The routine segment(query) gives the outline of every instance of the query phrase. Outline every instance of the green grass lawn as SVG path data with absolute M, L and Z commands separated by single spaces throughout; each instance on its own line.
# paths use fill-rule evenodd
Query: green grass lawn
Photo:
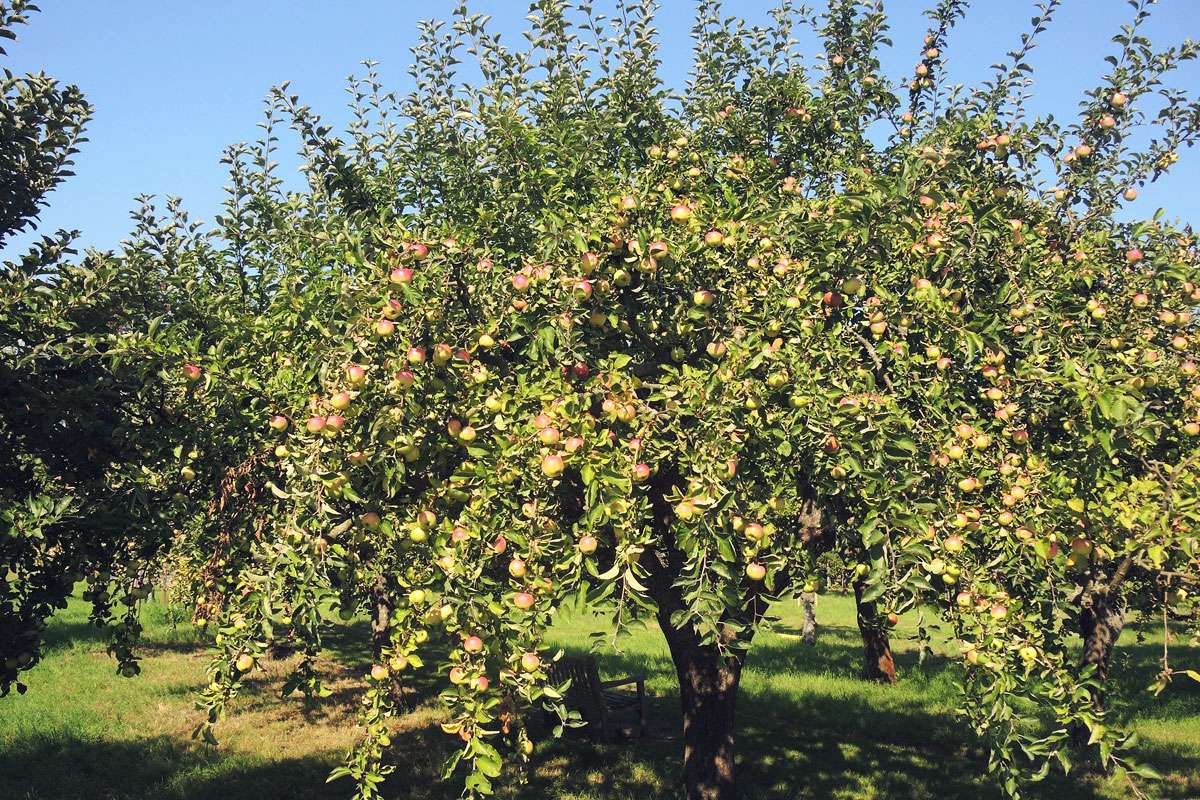
M 215 749 L 193 743 L 189 734 L 198 720 L 193 692 L 204 681 L 205 645 L 186 626 L 174 630 L 160 604 L 147 604 L 144 613 L 147 636 L 142 676 L 118 679 L 99 632 L 87 625 L 86 605 L 75 600 L 51 625 L 49 656 L 27 676 L 30 693 L 0 700 L 0 798 L 7 800 L 71 800 L 75 798 L 217 798 L 221 800 L 347 798 L 352 791 L 344 781 L 325 785 L 324 778 L 356 736 L 354 704 L 367 658 L 365 625 L 348 626 L 331 639 L 331 658 L 323 665 L 335 696 L 313 709 L 298 699 L 277 700 L 288 664 L 268 661 L 219 730 L 223 746 Z M 952 664 L 939 656 L 918 667 L 915 650 L 902 637 L 912 632 L 913 621 L 903 620 L 894 638 L 901 681 L 895 688 L 869 685 L 856 678 L 861 650 L 850 599 L 830 594 L 819 603 L 820 638 L 816 648 L 804 646 L 792 632 L 799 627 L 799 610 L 790 602 L 778 610 L 784 619 L 776 632 L 762 634 L 751 653 L 739 701 L 740 785 L 747 800 L 823 800 L 827 798 L 1000 798 L 987 776 L 984 753 L 952 715 L 957 697 Z M 529 785 L 505 788 L 504 797 L 602 800 L 678 798 L 679 718 L 673 671 L 660 633 L 646 629 L 620 641 L 620 652 L 599 651 L 604 677 L 645 672 L 651 697 L 650 735 L 637 742 L 601 745 L 573 737 L 540 745 Z M 1162 648 L 1160 633 L 1128 631 L 1121 641 L 1111 698 L 1116 717 L 1141 735 L 1140 757 L 1167 776 L 1149 794 L 1177 798 L 1200 798 L 1200 684 L 1180 680 L 1158 699 L 1146 692 Z M 416 681 L 415 709 L 396 722 L 396 773 L 387 784 L 389 796 L 437 799 L 458 797 L 459 781 L 439 782 L 441 760 L 455 741 L 437 729 L 438 707 L 429 677 Z M 1035 787 L 1030 796 L 1068 800 L 1132 796 L 1128 786 L 1116 778 L 1055 779 Z M 605 630 L 604 620 L 567 611 L 553 630 L 556 643 L 572 652 L 586 652 L 593 632 Z M 1197 664 L 1200 652 L 1179 647 L 1175 659 Z

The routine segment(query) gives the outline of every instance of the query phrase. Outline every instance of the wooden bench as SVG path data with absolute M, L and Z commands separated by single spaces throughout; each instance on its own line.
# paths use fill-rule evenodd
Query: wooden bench
M 563 693 L 564 703 L 569 709 L 579 712 L 588 727 L 596 724 L 601 739 L 614 738 L 620 733 L 630 738 L 643 736 L 645 731 L 645 677 L 641 675 L 606 681 L 600 679 L 596 660 L 591 657 L 581 658 L 563 657 L 549 666 L 548 673 L 551 684 L 558 687 L 570 682 Z M 635 714 L 637 718 L 637 728 L 618 726 L 618 717 Z M 630 685 L 635 685 L 636 695 L 614 689 Z

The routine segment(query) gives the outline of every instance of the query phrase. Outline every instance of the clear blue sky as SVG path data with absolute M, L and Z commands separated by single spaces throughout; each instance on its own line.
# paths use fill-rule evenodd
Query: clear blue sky
M 53 194 L 40 226 L 47 231 L 61 227 L 81 229 L 83 245 L 110 249 L 130 231 L 128 214 L 138 193 L 181 195 L 194 217 L 210 220 L 219 207 L 226 174 L 218 159 L 226 144 L 255 138 L 262 100 L 271 86 L 287 79 L 306 102 L 335 125 L 346 120 L 344 81 L 363 59 L 376 59 L 390 88 L 404 93 L 411 85 L 407 72 L 418 19 L 450 16 L 453 0 L 359 0 L 337 3 L 302 0 L 191 2 L 183 0 L 42 0 L 43 11 L 22 28 L 4 66 L 19 72 L 40 70 L 81 86 L 96 109 L 74 176 Z M 1115 47 L 1108 40 L 1131 13 L 1125 0 L 1068 0 L 1035 53 L 1037 112 L 1054 111 L 1059 118 L 1073 118 L 1082 88 L 1093 85 L 1104 71 L 1103 57 Z M 988 76 L 990 66 L 1016 46 L 1033 13 L 1033 0 L 977 0 L 953 35 L 947 53 L 951 80 L 970 84 Z M 1173 175 L 1144 191 L 1133 209 L 1140 217 L 1163 205 L 1170 217 L 1200 223 L 1200 151 L 1184 151 Z M 662 0 L 657 26 L 662 34 L 662 77 L 672 86 L 683 86 L 690 65 L 693 4 L 688 0 Z M 935 0 L 889 0 L 894 48 L 883 57 L 891 76 L 909 75 L 927 22 L 920 11 Z M 1200 36 L 1200 0 L 1162 0 L 1147 31 L 1158 46 Z M 527 7 L 525 0 L 472 0 L 473 10 L 489 14 L 506 42 L 518 45 Z M 730 0 L 726 9 L 762 23 L 772 0 Z M 1200 90 L 1200 67 L 1192 62 L 1171 83 Z M 9 256 L 29 235 L 5 248 Z M 815 42 L 806 41 L 805 52 L 813 54 Z M 289 149 L 294 143 L 284 134 L 281 144 Z M 605 0 L 596 0 L 598 10 L 611 5 Z

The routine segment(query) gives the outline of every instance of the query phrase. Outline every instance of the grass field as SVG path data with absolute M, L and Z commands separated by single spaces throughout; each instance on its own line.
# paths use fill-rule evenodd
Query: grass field
M 193 743 L 189 735 L 198 718 L 192 693 L 204 681 L 205 645 L 186 627 L 172 628 L 161 605 L 149 603 L 144 612 L 147 637 L 143 675 L 131 680 L 117 678 L 98 631 L 88 626 L 85 604 L 75 601 L 50 627 L 50 655 L 27 676 L 30 693 L 0 700 L 0 798 L 7 800 L 210 798 L 217 800 L 345 798 L 352 793 L 346 782 L 323 782 L 355 736 L 354 700 L 367 660 L 365 625 L 349 626 L 334 637 L 326 669 L 335 696 L 319 707 L 307 709 L 300 699 L 277 700 L 287 664 L 269 661 L 219 730 L 223 745 L 215 749 Z M 800 615 L 792 603 L 782 607 L 779 631 L 762 635 L 751 654 L 739 703 L 741 790 L 748 800 L 823 800 L 827 798 L 1000 798 L 987 776 L 985 755 L 952 716 L 956 700 L 952 664 L 937 657 L 918 667 L 915 649 L 902 639 L 912 622 L 902 621 L 895 638 L 901 682 L 896 687 L 869 686 L 856 678 L 860 652 L 852 601 L 832 594 L 819 600 L 819 645 L 806 648 L 794 634 Z M 660 633 L 650 629 L 621 640 L 621 652 L 600 651 L 602 674 L 647 673 L 652 723 L 647 739 L 600 746 L 576 738 L 540 745 L 529 785 L 506 788 L 504 797 L 564 800 L 655 800 L 678 797 L 679 715 L 671 666 Z M 1161 635 L 1128 631 L 1122 640 L 1111 699 L 1116 716 L 1141 734 L 1140 757 L 1166 775 L 1162 783 L 1148 787 L 1151 797 L 1200 798 L 1200 684 L 1181 679 L 1156 700 L 1145 691 L 1161 651 Z M 439 782 L 441 760 L 454 741 L 437 729 L 438 703 L 419 683 L 416 708 L 398 721 L 395 737 L 397 771 L 387 784 L 388 796 L 447 799 L 458 796 L 459 780 Z M 1066 800 L 1129 797 L 1132 791 L 1119 778 L 1053 779 L 1035 787 L 1030 796 Z M 571 651 L 586 651 L 591 633 L 604 628 L 603 620 L 568 611 L 554 629 L 555 642 Z M 1174 658 L 1196 665 L 1200 652 L 1180 648 Z

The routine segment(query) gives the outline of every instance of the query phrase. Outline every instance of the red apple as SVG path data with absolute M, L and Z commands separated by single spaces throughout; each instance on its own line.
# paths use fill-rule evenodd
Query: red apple
M 752 562 L 746 566 L 745 572 L 746 576 L 751 580 L 756 582 L 761 581 L 765 578 L 767 571 L 764 566 L 756 562 Z
M 397 268 L 390 271 L 389 279 L 392 283 L 399 284 L 407 284 L 411 282 L 413 275 L 413 270 L 409 268 Z
M 463 639 L 463 648 L 466 653 L 471 654 L 477 654 L 483 651 L 484 645 L 483 640 L 477 636 L 473 635 Z
M 598 546 L 598 542 L 595 537 L 588 535 L 583 535 L 578 541 L 577 546 L 581 553 L 585 554 L 591 554 L 595 552 Z
M 550 454 L 543 458 L 541 465 L 541 469 L 544 475 L 549 478 L 554 478 L 560 475 L 563 471 L 565 466 L 562 457 L 556 454 Z
M 512 603 L 515 607 L 522 610 L 527 610 L 533 607 L 535 600 L 534 596 L 528 592 L 518 592 L 513 595 Z
M 200 367 L 195 364 L 190 363 L 183 366 L 183 373 L 186 380 L 194 382 L 200 379 L 202 375 L 202 371 Z
M 310 433 L 319 433 L 325 428 L 326 424 L 325 418 L 318 416 L 313 416 L 308 419 L 306 423 L 306 430 Z
M 289 420 L 284 415 L 273 415 L 270 420 L 269 425 L 273 430 L 281 432 L 286 430 L 289 425 Z

